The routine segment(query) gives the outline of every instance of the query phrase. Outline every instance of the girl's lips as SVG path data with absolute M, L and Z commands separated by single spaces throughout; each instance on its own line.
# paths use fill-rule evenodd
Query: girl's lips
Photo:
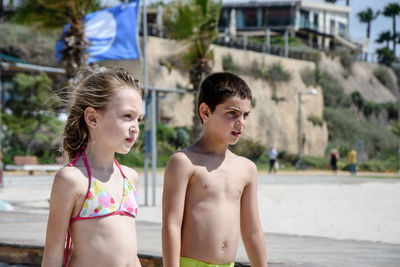
M 129 143 L 133 143 L 134 142 L 134 138 L 126 138 L 126 141 Z

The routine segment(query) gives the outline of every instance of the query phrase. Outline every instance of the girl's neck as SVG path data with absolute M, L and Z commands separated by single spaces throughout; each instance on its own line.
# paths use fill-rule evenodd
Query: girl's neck
M 112 170 L 114 166 L 114 156 L 115 156 L 114 152 L 107 151 L 104 147 L 105 146 L 97 146 L 94 144 L 88 144 L 88 145 L 85 150 L 85 153 L 89 162 L 90 166 L 94 169 L 106 171 L 106 172 Z

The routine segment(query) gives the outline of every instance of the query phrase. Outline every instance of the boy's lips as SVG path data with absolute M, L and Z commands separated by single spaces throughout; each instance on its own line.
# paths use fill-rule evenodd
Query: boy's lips
M 241 131 L 232 131 L 231 134 L 236 137 L 240 137 L 241 133 Z

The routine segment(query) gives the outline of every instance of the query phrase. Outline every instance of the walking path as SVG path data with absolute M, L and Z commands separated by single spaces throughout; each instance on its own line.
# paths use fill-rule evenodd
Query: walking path
M 343 175 L 333 176 L 323 173 L 312 173 L 281 173 L 275 176 L 269 176 L 262 173 L 259 178 L 259 207 L 267 248 L 269 266 L 400 266 L 400 213 L 397 209 L 400 205 L 400 179 L 378 179 L 351 177 Z M 0 211 L 0 243 L 36 246 L 43 246 L 48 212 L 48 200 L 53 176 L 37 175 L 33 176 L 17 175 L 4 175 L 4 188 L 0 190 L 0 200 L 6 201 L 12 204 L 16 210 L 11 212 Z M 161 256 L 161 213 L 162 175 L 157 175 L 156 206 L 140 207 L 137 225 L 139 253 Z M 240 242 L 237 257 L 238 262 L 247 262 L 246 252 Z M 144 203 L 144 190 L 143 183 L 140 187 L 140 202 Z M 148 191 L 148 202 L 152 204 L 152 192 L 151 187 Z M 0 267 L 8 265 L 0 263 Z

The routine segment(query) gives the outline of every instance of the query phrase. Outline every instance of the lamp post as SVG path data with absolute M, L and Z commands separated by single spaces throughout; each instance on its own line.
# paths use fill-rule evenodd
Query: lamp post
M 298 94 L 298 155 L 296 165 L 296 170 L 300 170 L 304 169 L 302 162 L 303 148 L 303 142 L 302 123 L 302 96 L 303 94 L 310 95 L 315 95 L 319 92 L 314 88 L 306 92 L 299 91 Z

